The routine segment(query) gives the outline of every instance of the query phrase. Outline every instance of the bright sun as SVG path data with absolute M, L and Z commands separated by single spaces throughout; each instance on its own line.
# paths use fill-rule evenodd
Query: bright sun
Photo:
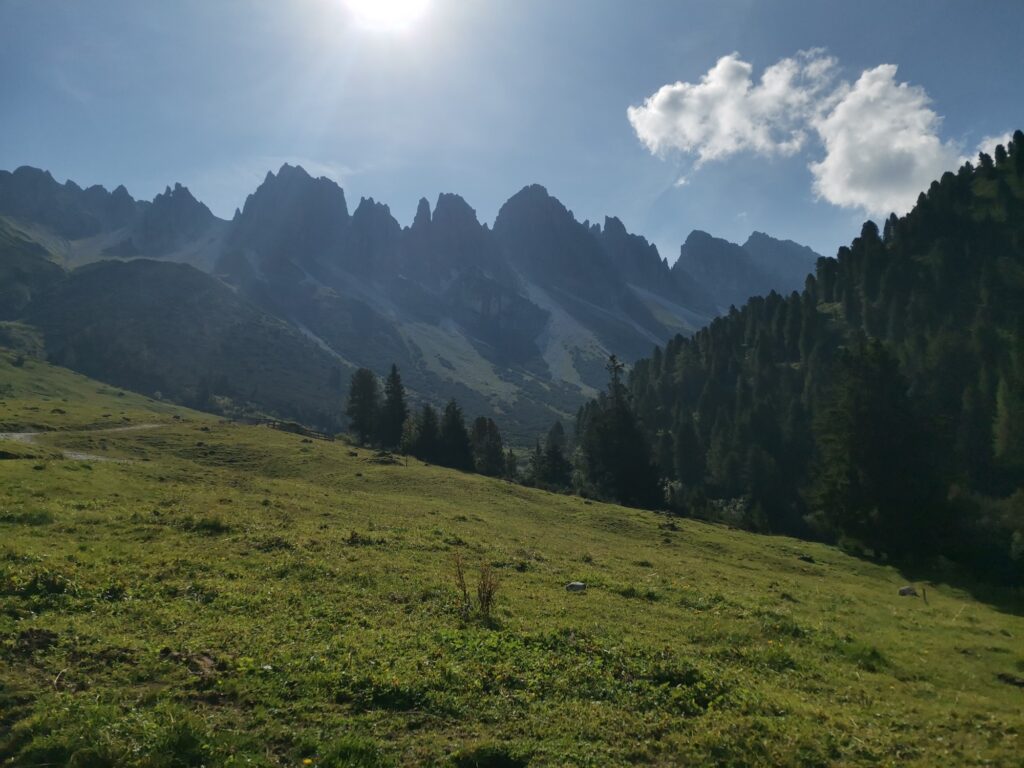
M 393 32 L 399 32 L 407 30 L 424 15 L 431 0 L 342 0 L 360 26 L 375 30 Z

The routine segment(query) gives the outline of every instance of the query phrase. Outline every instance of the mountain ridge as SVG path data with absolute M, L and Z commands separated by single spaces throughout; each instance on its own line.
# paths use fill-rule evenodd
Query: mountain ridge
M 58 182 L 48 172 L 26 167 L 0 174 L 0 215 L 29 240 L 42 241 L 51 260 L 72 271 L 99 260 L 150 260 L 188 263 L 341 361 L 384 373 L 392 362 L 398 364 L 413 391 L 434 402 L 454 395 L 471 410 L 500 416 L 513 424 L 511 432 L 526 440 L 555 420 L 567 418 L 602 384 L 604 361 L 610 352 L 631 363 L 678 333 L 693 333 L 720 310 L 712 292 L 662 259 L 655 246 L 610 215 L 601 225 L 579 220 L 540 184 L 528 185 L 510 197 L 489 227 L 462 196 L 441 192 L 433 205 L 422 199 L 410 224 L 402 227 L 386 204 L 365 196 L 351 209 L 344 189 L 326 177 L 314 178 L 300 166 L 286 164 L 268 174 L 230 220 L 219 219 L 182 184 L 169 186 L 151 201 L 135 201 L 122 186 L 113 191 Z M 23 300 L 12 318 L 25 311 L 44 322 Z

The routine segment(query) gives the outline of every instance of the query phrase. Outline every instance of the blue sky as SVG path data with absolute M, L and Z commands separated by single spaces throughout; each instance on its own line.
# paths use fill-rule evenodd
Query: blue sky
M 229 216 L 269 171 L 287 160 L 342 183 L 351 205 L 368 195 L 388 203 L 401 224 L 409 224 L 419 197 L 457 191 L 490 222 L 503 201 L 527 183 L 542 183 L 582 219 L 617 215 L 674 260 L 687 233 L 696 227 L 740 242 L 754 229 L 803 242 L 829 255 L 855 234 L 864 218 L 904 204 L 910 186 L 973 153 L 981 141 L 1024 126 L 1019 80 L 1024 4 L 1016 0 L 903 2 L 606 0 L 428 0 L 423 16 L 403 31 L 372 29 L 355 19 L 347 0 L 89 0 L 0 0 L 0 169 L 32 164 L 83 184 L 124 185 L 137 197 L 150 198 L 169 184 L 183 182 L 220 216 Z

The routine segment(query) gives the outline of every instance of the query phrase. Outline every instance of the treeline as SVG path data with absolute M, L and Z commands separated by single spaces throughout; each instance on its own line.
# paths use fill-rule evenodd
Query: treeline
M 820 259 L 803 292 L 752 299 L 688 339 L 680 336 L 635 366 L 625 387 L 614 369 L 608 391 L 582 409 L 577 420 L 576 486 L 639 507 L 665 505 L 684 513 L 727 520 L 757 530 L 840 541 L 894 558 L 945 555 L 999 580 L 1024 580 L 1024 133 L 1016 132 L 1010 145 L 934 182 L 907 216 L 888 218 L 881 232 L 871 221 L 835 259 Z
M 415 412 L 411 411 L 397 366 L 393 365 L 382 389 L 377 376 L 370 370 L 361 367 L 352 375 L 346 409 L 350 431 L 360 444 L 374 446 L 387 450 L 396 450 L 434 464 L 496 477 L 517 478 L 517 458 L 512 450 L 505 450 L 499 429 L 492 419 L 480 416 L 467 428 L 462 410 L 455 400 L 451 400 L 440 414 L 428 403 Z

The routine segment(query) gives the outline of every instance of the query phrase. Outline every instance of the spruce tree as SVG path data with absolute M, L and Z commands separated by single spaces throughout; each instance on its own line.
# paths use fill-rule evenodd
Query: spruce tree
M 572 473 L 572 465 L 566 457 L 565 452 L 566 441 L 564 429 L 561 422 L 555 422 L 547 434 L 540 462 L 537 484 L 545 487 L 557 489 L 567 489 L 571 485 Z
M 439 436 L 439 454 L 438 463 L 452 468 L 469 471 L 473 470 L 473 459 L 469 436 L 461 409 L 454 400 L 450 400 L 446 406 L 441 420 Z
M 397 366 L 393 364 L 384 386 L 384 401 L 381 408 L 379 430 L 379 439 L 382 446 L 389 449 L 396 448 L 400 443 L 402 436 L 402 430 L 409 413 L 406 402 L 405 391 Z
M 474 467 L 476 472 L 490 476 L 502 476 L 505 472 L 505 456 L 501 436 L 497 426 L 493 420 L 482 416 L 474 420 L 471 432 L 471 441 Z
M 349 428 L 361 445 L 370 441 L 375 435 L 380 409 L 380 392 L 377 378 L 373 372 L 365 368 L 360 368 L 352 375 L 350 385 L 346 414 L 349 420 Z
M 505 455 L 504 473 L 504 477 L 509 480 L 515 481 L 519 480 L 518 458 L 512 449 L 510 447 Z
M 684 486 L 693 487 L 702 482 L 704 478 L 706 465 L 704 449 L 697 434 L 692 419 L 689 415 L 685 415 L 675 424 L 673 452 L 675 476 Z
M 440 463 L 440 446 L 439 423 L 437 412 L 430 404 L 424 404 L 415 422 L 414 438 L 412 442 L 410 453 L 423 461 L 434 463 Z
M 824 516 L 836 529 L 880 551 L 901 555 L 923 545 L 935 530 L 927 521 L 936 499 L 937 487 L 932 478 L 925 433 L 907 396 L 907 385 L 894 360 L 879 341 L 866 342 L 843 354 L 831 399 L 815 424 L 820 456 L 814 499 Z
M 630 406 L 628 393 L 622 381 L 623 366 L 613 354 L 608 361 L 609 381 L 608 391 L 581 411 L 578 425 L 585 483 L 598 494 L 630 506 L 658 506 L 661 501 L 658 477 L 648 442 Z

